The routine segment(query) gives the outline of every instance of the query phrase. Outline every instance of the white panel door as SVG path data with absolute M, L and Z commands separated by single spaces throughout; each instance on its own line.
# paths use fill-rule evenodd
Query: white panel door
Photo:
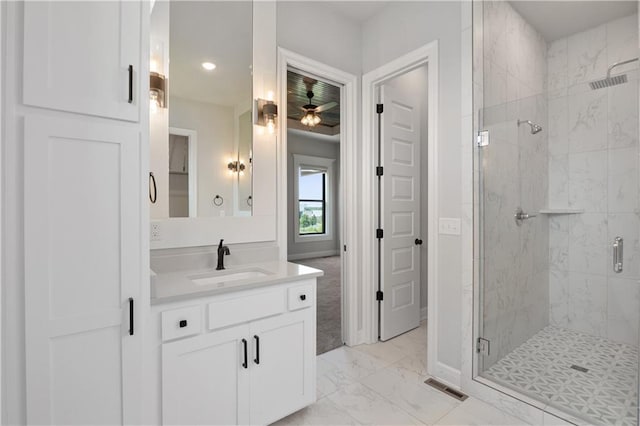
M 137 310 L 131 336 L 129 298 L 140 299 L 140 207 L 139 132 L 130 126 L 91 124 L 82 119 L 55 119 L 31 115 L 25 117 L 24 140 L 24 185 L 26 356 L 26 408 L 28 424 L 112 424 L 135 423 L 139 421 L 141 386 L 141 340 Z
M 420 246 L 415 241 L 420 239 L 420 132 L 419 99 L 403 95 L 396 89 L 387 85 L 381 88 L 381 99 L 384 106 L 382 117 L 382 162 L 384 170 L 381 200 L 382 204 L 382 219 L 384 234 L 382 241 L 382 288 L 384 295 L 381 305 L 381 320 L 380 335 L 382 340 L 386 340 L 419 326 L 420 316 Z
M 315 330 L 315 309 L 307 308 L 291 313 L 251 323 L 252 354 L 250 363 L 251 375 L 251 409 L 250 420 L 251 424 L 269 424 L 315 401 L 315 359 L 316 353 Z
M 249 369 L 253 367 L 250 358 L 249 325 L 243 325 L 162 345 L 162 403 L 163 425 L 226 425 L 249 424 Z
M 27 1 L 24 5 L 24 53 L 23 102 L 29 105 L 126 120 L 137 121 L 139 117 L 139 103 L 135 96 L 140 67 L 141 23 L 141 3 L 137 1 L 116 0 L 110 1 Z M 132 69 L 130 89 L 129 65 Z

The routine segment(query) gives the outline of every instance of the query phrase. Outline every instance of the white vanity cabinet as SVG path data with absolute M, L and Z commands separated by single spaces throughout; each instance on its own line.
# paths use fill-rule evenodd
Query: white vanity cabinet
M 26 105 L 138 122 L 140 112 L 137 81 L 140 75 L 141 51 L 141 14 L 142 2 L 121 0 L 80 2 L 68 1 L 28 1 L 24 3 L 24 49 L 23 100 Z
M 162 424 L 269 424 L 315 402 L 315 356 L 316 291 L 315 278 L 290 283 L 273 285 L 268 287 L 201 299 L 178 308 L 172 306 L 159 313 L 162 318 L 161 337 L 174 336 L 176 328 L 187 328 L 192 325 L 180 316 L 199 308 L 201 315 L 197 321 L 206 325 L 200 334 L 175 340 L 161 343 Z M 225 313 L 225 322 L 216 321 L 220 313 Z M 164 316 L 171 316 L 173 323 L 164 320 Z M 301 302 L 290 303 L 294 296 Z M 237 315 L 226 315 L 230 309 Z

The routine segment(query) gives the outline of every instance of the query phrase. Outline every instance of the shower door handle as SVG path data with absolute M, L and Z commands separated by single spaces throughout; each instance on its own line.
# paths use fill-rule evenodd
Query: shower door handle
M 623 270 L 623 237 L 615 237 L 613 244 L 613 271 L 616 273 L 621 273 Z

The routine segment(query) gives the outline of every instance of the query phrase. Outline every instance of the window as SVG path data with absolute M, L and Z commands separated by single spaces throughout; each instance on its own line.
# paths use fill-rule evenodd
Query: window
M 295 243 L 330 240 L 334 238 L 335 229 L 334 214 L 336 198 L 335 189 L 335 180 L 333 164 L 336 160 L 329 158 L 293 154 L 293 165 L 292 172 L 293 184 L 290 226 Z
M 325 234 L 326 230 L 326 191 L 327 175 L 326 170 L 306 167 L 299 167 L 298 186 L 298 231 L 299 235 L 312 235 Z

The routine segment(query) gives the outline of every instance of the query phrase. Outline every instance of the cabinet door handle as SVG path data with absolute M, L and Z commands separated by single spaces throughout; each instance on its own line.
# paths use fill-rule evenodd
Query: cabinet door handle
M 305 301 L 306 300 L 306 296 L 305 294 L 301 294 L 299 297 L 301 301 Z
M 152 171 L 149 174 L 149 198 L 151 203 L 155 205 L 157 198 L 157 187 L 155 177 Z
M 247 347 L 247 340 L 243 338 L 242 341 L 243 346 L 244 360 L 242 364 L 242 366 L 246 369 L 248 368 Z
M 128 103 L 133 103 L 133 65 L 129 65 L 128 68 Z
M 129 335 L 134 335 L 134 300 L 131 296 L 129 299 Z
M 255 364 L 260 364 L 260 345 L 259 336 L 255 335 L 254 334 L 254 338 L 256 343 L 256 356 L 254 360 Z

